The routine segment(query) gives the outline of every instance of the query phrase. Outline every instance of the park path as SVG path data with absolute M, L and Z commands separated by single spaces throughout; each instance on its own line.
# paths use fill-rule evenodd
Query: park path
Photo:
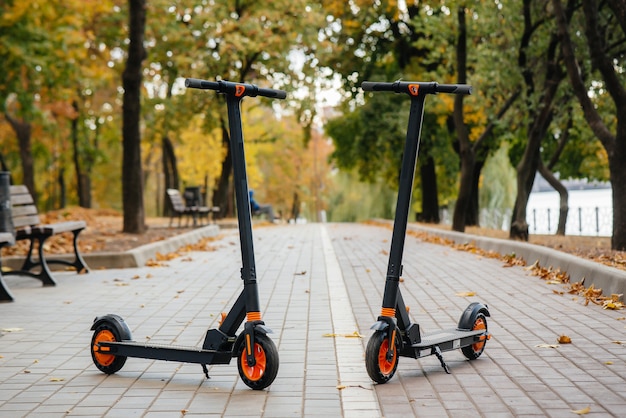
M 531 276 L 521 267 L 503 267 L 502 262 L 408 237 L 404 255 L 403 296 L 414 320 L 425 330 L 454 327 L 467 304 L 477 300 L 490 306 L 489 331 L 494 335 L 477 361 L 467 362 L 460 352 L 443 353 L 452 373 L 446 374 L 434 356 L 416 360 L 402 357 L 395 377 L 385 385 L 374 385 L 365 373 L 364 350 L 371 326 L 380 312 L 391 232 L 390 228 L 356 223 L 265 226 L 253 230 L 263 317 L 279 350 L 280 366 L 277 378 L 267 391 L 251 391 L 239 380 L 236 364 L 210 366 L 210 380 L 206 380 L 199 365 L 129 358 L 123 369 L 109 377 L 97 371 L 88 353 L 93 317 L 114 312 L 126 319 L 136 341 L 200 346 L 207 328 L 216 327 L 220 312 L 230 307 L 241 290 L 239 245 L 236 230 L 223 230 L 210 251 L 188 253 L 155 267 L 93 271 L 86 275 L 58 273 L 58 287 L 41 287 L 33 280 L 9 276 L 6 280 L 17 301 L 0 305 L 0 417 L 57 417 L 61 416 L 120 417 L 224 416 L 229 417 L 326 417 L 487 416 L 575 416 L 571 410 L 588 410 L 587 416 L 621 416 L 626 409 L 626 313 L 622 311 L 609 311 L 552 291 L 560 289 Z M 571 337 L 572 343 L 549 348 L 561 334 Z

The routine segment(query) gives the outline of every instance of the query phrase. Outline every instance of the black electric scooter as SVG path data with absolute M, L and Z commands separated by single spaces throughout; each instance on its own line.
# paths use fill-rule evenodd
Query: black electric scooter
M 366 352 L 366 369 L 371 379 L 378 383 L 385 383 L 393 377 L 398 366 L 399 356 L 419 358 L 435 354 L 446 372 L 451 373 L 443 358 L 442 352 L 461 349 L 466 358 L 472 361 L 481 355 L 490 336 L 488 332 L 486 317 L 490 316 L 487 306 L 476 302 L 470 304 L 463 313 L 456 328 L 421 334 L 419 325 L 411 322 L 399 288 L 399 283 L 402 272 L 402 261 L 414 175 L 418 152 L 426 95 L 440 93 L 471 94 L 471 85 L 446 85 L 433 82 L 408 82 L 400 81 L 392 83 L 384 82 L 362 82 L 362 90 L 375 92 L 382 91 L 408 94 L 411 99 L 410 113 L 401 170 L 398 196 L 381 314 L 371 329 L 375 330 L 367 345 Z
M 278 372 L 279 360 L 277 348 L 267 334 L 272 332 L 261 319 L 260 306 L 256 276 L 252 231 L 251 213 L 245 160 L 240 103 L 244 97 L 262 96 L 282 100 L 287 96 L 285 91 L 262 88 L 249 84 L 220 81 L 215 82 L 195 79 L 186 79 L 185 86 L 189 88 L 214 90 L 226 96 L 230 136 L 230 145 L 234 169 L 234 178 L 242 261 L 241 277 L 243 281 L 243 289 L 229 313 L 223 315 L 218 329 L 208 329 L 202 348 L 144 344 L 132 341 L 131 332 L 122 318 L 111 314 L 95 318 L 92 328 L 94 332 L 91 343 L 91 354 L 96 367 L 105 373 L 112 374 L 120 370 L 128 357 L 184 362 L 201 364 L 205 375 L 209 378 L 206 364 L 230 364 L 231 358 L 236 357 L 240 376 L 246 385 L 255 390 L 265 389 L 273 382 Z M 246 319 L 242 333 L 236 334 L 244 319 Z

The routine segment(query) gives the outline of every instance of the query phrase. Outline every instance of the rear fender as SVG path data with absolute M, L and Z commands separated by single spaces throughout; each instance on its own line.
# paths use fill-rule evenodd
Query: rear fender
M 457 328 L 460 330 L 472 330 L 477 316 L 481 313 L 487 317 L 490 317 L 490 314 L 487 305 L 477 302 L 472 302 L 465 310 L 461 316 Z
M 95 331 L 100 325 L 105 323 L 116 329 L 122 341 L 127 340 L 132 340 L 131 332 L 128 326 L 125 322 L 120 316 L 113 314 L 107 314 L 107 315 L 96 317 L 93 324 L 91 328 L 92 331 Z

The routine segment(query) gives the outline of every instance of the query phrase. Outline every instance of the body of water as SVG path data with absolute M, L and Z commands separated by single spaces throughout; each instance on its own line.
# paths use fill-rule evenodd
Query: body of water
M 613 215 L 612 192 L 611 188 L 569 190 L 569 211 L 566 226 L 566 235 L 605 236 L 612 236 L 612 221 Z M 527 208 L 527 222 L 529 226 L 529 234 L 552 234 L 556 233 L 559 215 L 559 194 L 555 191 L 544 191 L 540 192 L 531 192 Z

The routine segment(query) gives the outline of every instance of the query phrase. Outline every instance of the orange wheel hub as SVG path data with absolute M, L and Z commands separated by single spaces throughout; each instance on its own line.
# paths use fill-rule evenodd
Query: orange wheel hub
M 115 359 L 115 355 L 110 354 L 106 354 L 98 350 L 102 349 L 97 345 L 101 342 L 114 342 L 116 341 L 115 337 L 111 331 L 107 330 L 101 330 L 97 335 L 94 340 L 94 344 L 92 348 L 95 360 L 102 366 L 108 366 L 112 364 Z
M 474 330 L 485 330 L 486 326 L 485 322 L 482 318 L 478 318 L 475 323 L 473 329 Z M 483 338 L 483 340 L 479 342 L 472 345 L 472 349 L 476 352 L 480 352 L 483 348 L 485 344 L 485 340 Z
M 254 350 L 255 366 L 249 366 L 247 359 L 246 348 L 242 353 L 240 358 L 241 366 L 242 371 L 245 377 L 251 381 L 257 381 L 262 378 L 265 372 L 267 364 L 266 354 L 261 345 L 255 342 L 254 346 Z
M 384 375 L 388 375 L 394 372 L 395 365 L 397 360 L 397 352 L 395 349 L 391 361 L 387 360 L 387 355 L 389 351 L 389 342 L 386 337 L 381 343 L 379 350 L 378 359 L 378 363 L 380 372 Z

